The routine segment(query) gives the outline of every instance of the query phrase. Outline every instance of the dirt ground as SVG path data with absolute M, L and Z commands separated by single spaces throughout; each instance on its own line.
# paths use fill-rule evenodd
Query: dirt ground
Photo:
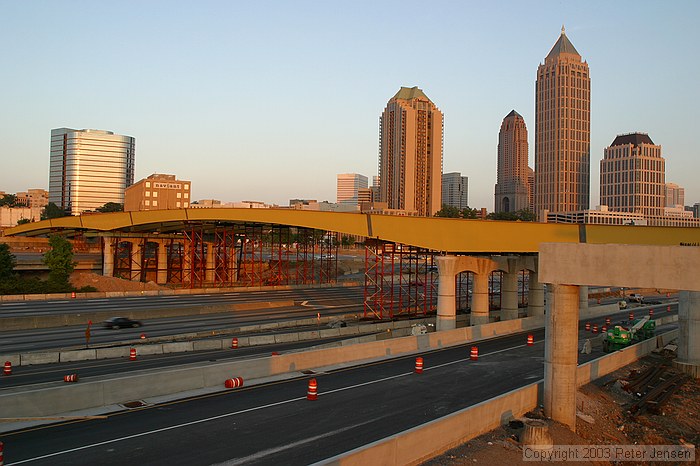
M 634 417 L 627 411 L 638 398 L 622 389 L 620 380 L 627 380 L 633 370 L 640 372 L 650 365 L 662 363 L 668 364 L 668 360 L 657 354 L 652 354 L 593 383 L 581 387 L 577 395 L 577 414 L 576 433 L 553 421 L 547 421 L 554 445 L 700 445 L 700 383 L 690 378 L 666 403 L 659 414 L 644 413 Z M 449 466 L 481 464 L 492 465 L 538 464 L 523 460 L 522 449 L 519 439 L 523 429 L 504 425 L 497 429 L 472 440 L 422 464 L 433 466 Z M 662 462 L 655 463 L 629 462 L 620 463 L 598 462 L 549 462 L 546 464 L 593 464 L 597 465 L 616 464 L 632 465 L 637 464 L 700 464 L 700 458 L 696 451 L 696 463 L 684 462 L 680 463 Z M 542 418 L 542 411 L 528 413 L 527 417 Z
M 91 286 L 96 288 L 99 292 L 124 291 L 143 291 L 165 289 L 152 281 L 147 283 L 129 281 L 114 277 L 109 277 L 87 272 L 74 272 L 70 277 L 70 281 L 77 289 L 86 286 Z

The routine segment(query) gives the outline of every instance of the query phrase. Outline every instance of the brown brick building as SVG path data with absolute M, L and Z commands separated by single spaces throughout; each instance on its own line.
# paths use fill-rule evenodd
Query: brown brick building
M 189 208 L 191 200 L 191 181 L 177 180 L 175 175 L 157 174 L 153 174 L 146 178 L 141 180 L 126 188 L 125 194 L 124 211 L 133 211 L 156 210 Z

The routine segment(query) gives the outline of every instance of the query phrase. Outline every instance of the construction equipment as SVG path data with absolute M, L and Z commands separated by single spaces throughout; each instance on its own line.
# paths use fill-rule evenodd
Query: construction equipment
M 620 325 L 616 325 L 611 329 L 607 331 L 603 344 L 603 349 L 605 353 L 619 350 L 646 339 L 653 337 L 655 332 L 655 321 L 650 319 L 648 315 L 630 322 L 629 328 Z

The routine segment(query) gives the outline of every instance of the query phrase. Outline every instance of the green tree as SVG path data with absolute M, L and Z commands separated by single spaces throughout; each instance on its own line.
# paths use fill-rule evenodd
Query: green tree
M 527 221 L 532 222 L 536 220 L 534 213 L 527 209 L 522 209 L 515 212 L 493 212 L 488 214 L 487 219 L 494 220 L 523 221 Z
M 0 207 L 17 207 L 17 199 L 15 194 L 3 194 L 5 195 L 0 195 Z
M 118 212 L 123 212 L 123 204 L 112 202 L 107 202 L 107 203 L 100 207 L 96 209 L 98 213 L 99 212 L 101 213 Z
M 343 247 L 347 247 L 352 246 L 353 242 L 352 238 L 349 236 L 342 236 L 341 241 L 341 243 Z
M 54 203 L 49 202 L 43 210 L 41 216 L 41 220 L 43 220 L 64 217 L 68 215 L 68 214 Z
M 14 255 L 10 253 L 10 249 L 8 244 L 4 243 L 0 243 L 0 281 L 4 282 L 10 280 L 14 277 L 14 269 L 16 265 L 16 259 Z
M 459 209 L 453 206 L 446 205 L 442 205 L 442 207 L 439 211 L 435 213 L 434 217 L 453 218 L 460 218 L 460 213 Z
M 467 219 L 475 219 L 479 218 L 480 210 L 475 208 L 473 209 L 468 206 L 460 212 L 460 217 Z
M 66 292 L 72 289 L 69 280 L 70 275 L 73 271 L 75 266 L 73 259 L 73 251 L 71 243 L 66 239 L 59 235 L 52 235 L 49 239 L 50 250 L 45 253 L 43 259 L 44 264 L 49 268 L 48 287 L 55 292 Z
M 17 225 L 28 224 L 26 223 L 30 223 L 33 221 L 30 219 L 22 218 L 17 221 Z

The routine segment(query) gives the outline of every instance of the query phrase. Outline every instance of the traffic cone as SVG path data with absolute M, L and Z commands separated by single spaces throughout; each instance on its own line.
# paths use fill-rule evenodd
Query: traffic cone
M 415 364 L 415 373 L 420 374 L 424 373 L 423 372 L 423 358 L 421 357 L 416 357 Z
M 279 354 L 278 352 L 274 351 L 270 354 L 273 356 L 278 356 Z
M 227 379 L 225 382 L 225 388 L 238 388 L 243 386 L 243 378 L 241 377 L 236 377 L 231 379 Z
M 527 346 L 533 346 L 534 344 L 534 336 L 531 334 L 530 333 L 527 337 Z
M 308 400 L 317 400 L 318 393 L 317 392 L 317 382 L 315 378 L 309 380 L 308 384 L 307 397 Z
M 71 383 L 78 382 L 79 378 L 78 374 L 72 374 L 68 375 L 65 375 L 64 378 L 64 382 Z
M 130 354 L 129 359 L 133 361 L 134 361 L 137 359 L 136 354 L 136 350 L 135 348 L 131 348 L 130 350 Z
M 238 347 L 238 338 L 233 337 L 231 343 L 231 348 L 233 349 L 237 349 Z
M 666 310 L 668 311 L 666 312 L 670 312 L 671 310 L 671 306 L 669 305 Z
M 607 332 L 608 327 L 605 325 L 603 325 L 601 329 L 601 330 L 603 333 Z
M 4 375 L 8 376 L 12 374 L 12 365 L 10 361 L 6 361 L 4 364 L 3 373 Z
M 146 339 L 146 335 L 145 333 L 141 333 L 140 335 L 140 339 Z
M 76 298 L 76 292 L 74 291 L 72 292 L 71 293 L 71 298 Z
M 478 358 L 478 347 L 476 346 L 472 346 L 471 348 L 470 355 L 470 359 L 473 360 L 477 360 Z

